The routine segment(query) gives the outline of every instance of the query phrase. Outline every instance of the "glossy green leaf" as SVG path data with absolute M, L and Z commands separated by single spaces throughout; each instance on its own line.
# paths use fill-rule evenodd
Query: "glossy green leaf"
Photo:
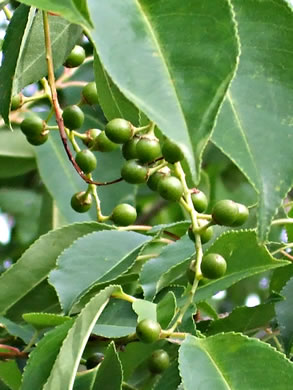
M 47 333 L 45 335 L 37 344 L 35 349 L 31 352 L 26 366 L 24 372 L 21 390 L 41 390 L 49 377 L 50 373 L 59 351 L 66 336 L 74 322 L 72 319 L 59 326 Z
M 87 290 L 92 286 L 98 283 L 109 282 L 116 279 L 118 276 L 128 270 L 135 260 L 142 245 L 151 239 L 146 236 L 134 232 L 120 231 L 113 231 L 95 232 L 77 240 L 59 256 L 57 263 L 57 268 L 50 273 L 49 280 L 56 290 L 62 307 L 67 313 L 75 301 Z
M 43 388 L 43 390 L 59 389 L 66 390 L 72 389 L 74 380 L 83 351 L 94 326 L 109 300 L 111 295 L 116 291 L 122 291 L 118 286 L 109 286 L 104 290 L 97 294 L 84 308 L 76 319 L 73 326 L 69 331 L 63 343 L 59 353 L 52 369 L 48 380 Z
M 185 390 L 208 390 L 212 389 L 223 390 L 246 390 L 250 389 L 257 390 L 265 390 L 285 389 L 290 388 L 293 380 L 293 364 L 283 355 L 267 344 L 255 339 L 250 339 L 239 334 L 228 333 L 201 339 L 188 335 L 181 345 L 179 352 L 179 368 Z
M 21 56 L 26 44 L 27 39 L 34 17 L 35 9 L 21 5 L 14 13 L 7 29 L 3 46 L 3 51 L 4 59 L 1 65 L 0 72 L 0 88 L 1 92 L 0 97 L 0 113 L 7 124 L 9 124 L 9 117 L 10 103 L 13 86 L 13 81 L 18 61 Z
M 34 330 L 30 325 L 21 325 L 12 321 L 7 318 L 0 316 L 0 328 L 4 327 L 9 334 L 15 337 L 21 338 L 25 343 L 27 343 L 31 340 Z
M 0 276 L 0 313 L 4 313 L 29 293 L 44 280 L 45 280 L 49 273 L 55 266 L 58 255 L 75 240 L 79 237 L 93 231 L 97 231 L 105 228 L 105 225 L 92 222 L 93 223 L 76 224 L 70 225 L 63 228 L 52 231 L 41 237 L 28 249 L 24 253 L 15 265 L 12 266 Z M 40 260 L 41 253 L 41 262 Z
M 5 362 L 1 361 L 0 364 L 0 380 L 4 382 L 11 390 L 18 390 L 20 389 L 21 381 L 21 373 L 15 360 L 9 360 Z
M 47 70 L 46 55 L 44 41 L 44 32 L 42 12 L 38 12 L 34 18 L 32 25 L 26 40 L 26 44 L 18 60 L 13 82 L 12 96 L 16 94 L 24 87 L 39 80 L 47 75 L 48 71 Z M 53 56 L 54 68 L 58 69 L 63 63 L 74 46 L 76 42 L 81 35 L 82 31 L 81 27 L 70 23 L 61 17 L 49 15 L 48 21 L 49 20 L 51 43 L 52 52 Z
M 138 317 L 137 321 L 139 322 L 145 319 L 150 319 L 154 321 L 157 321 L 157 305 L 151 302 L 141 299 L 136 299 L 132 305 L 133 309 L 136 313 Z
M 99 103 L 107 119 L 110 120 L 116 118 L 123 118 L 129 120 L 133 125 L 138 126 L 139 124 L 139 113 L 137 108 L 128 100 L 124 96 L 118 88 L 113 82 L 107 73 L 105 69 L 101 63 L 99 58 L 96 52 L 94 54 L 94 66 L 95 78 L 99 99 Z
M 33 326 L 38 329 L 57 326 L 71 319 L 69 318 L 71 317 L 50 313 L 24 313 L 22 317 L 27 323 L 32 325 Z
M 217 333 L 233 331 L 238 332 L 247 332 L 253 330 L 257 331 L 258 328 L 269 326 L 269 322 L 275 315 L 274 305 L 271 303 L 267 304 L 263 304 L 253 307 L 238 307 L 233 310 L 227 317 L 221 318 L 212 322 L 209 327 L 207 333 L 208 335 L 212 335 Z
M 92 331 L 96 335 L 109 338 L 114 338 L 123 337 L 135 332 L 137 321 L 137 317 L 134 312 L 132 308 L 131 303 L 121 300 L 111 300 L 103 312 Z
M 219 253 L 224 257 L 227 263 L 227 270 L 224 276 L 220 279 L 212 280 L 198 288 L 195 297 L 197 303 L 210 297 L 220 290 L 223 290 L 241 280 L 250 276 L 272 269 L 284 266 L 288 264 L 288 261 L 274 259 L 270 254 L 265 246 L 258 243 L 256 233 L 254 230 L 246 230 L 242 231 L 230 231 L 222 234 L 209 248 L 207 253 Z
M 127 0 L 120 4 L 113 0 L 89 0 L 88 4 L 94 27 L 91 34 L 99 56 L 106 70 L 123 94 L 151 119 L 155 122 L 162 132 L 180 144 L 184 149 L 191 171 L 198 174 L 202 152 L 211 132 L 217 112 L 236 67 L 238 48 L 232 12 L 228 1 L 215 0 L 211 8 L 209 2 L 195 2 L 191 0 L 183 2 L 161 0 L 156 2 Z
M 90 26 L 90 21 L 85 18 L 84 8 L 74 0 L 64 0 L 61 2 L 58 0 L 21 0 L 20 2 L 28 5 L 36 7 L 40 9 L 54 13 L 61 16 L 66 19 L 73 23 L 84 25 L 88 27 Z M 84 3 L 84 1 L 81 2 Z
M 162 328 L 163 329 L 167 328 L 175 314 L 176 308 L 177 310 L 176 299 L 174 293 L 170 291 L 166 293 L 166 295 L 158 302 L 157 307 L 157 320 L 160 324 Z
M 288 355 L 290 353 L 293 341 L 293 317 L 292 310 L 293 288 L 293 278 L 291 278 L 286 284 L 281 291 L 281 294 L 284 298 L 284 300 L 276 303 L 275 307 L 277 318 L 279 324 L 281 336 L 283 340 L 285 351 Z
M 80 214 L 76 212 L 72 209 L 70 204 L 71 198 L 75 193 L 86 189 L 87 185 L 77 173 L 68 158 L 65 151 L 58 132 L 51 132 L 48 141 L 44 144 L 35 148 L 37 163 L 40 175 L 49 192 L 54 199 L 59 210 L 64 219 L 69 223 L 81 221 L 96 220 L 96 212 L 94 207 L 91 208 L 89 212 Z
M 232 159 L 254 186 L 259 195 L 258 226 L 258 234 L 261 242 L 267 238 L 271 221 L 287 192 L 292 187 L 293 167 L 288 162 L 292 155 L 293 150 L 292 141 L 292 108 L 293 100 L 291 91 L 293 87 L 291 72 L 293 61 L 293 42 L 287 28 L 293 23 L 293 15 L 292 8 L 283 0 L 270 1 L 250 0 L 244 2 L 240 0 L 232 0 L 237 22 L 241 45 L 241 53 L 240 62 L 236 77 L 232 84 L 221 111 L 212 138 L 213 142 L 228 156 Z
M 158 257 L 150 260 L 145 264 L 142 270 L 140 279 L 144 293 L 145 299 L 153 299 L 156 294 L 159 290 L 158 287 L 161 277 L 169 270 L 174 266 L 185 261 L 187 259 L 194 253 L 194 243 L 187 237 L 185 237 L 173 243 L 164 248 L 161 253 Z
M 34 151 L 30 144 L 26 140 L 25 136 L 19 131 L 12 132 L 1 129 L 0 134 L 0 178 L 4 178 L 17 176 L 23 174 L 32 170 L 36 168 L 35 160 Z
M 119 359 L 118 355 L 116 351 L 115 344 L 112 342 L 109 346 L 104 356 L 104 359 L 100 365 L 92 388 L 94 390 L 101 390 L 99 389 L 108 390 L 120 390 L 122 385 L 123 376 L 121 363 Z

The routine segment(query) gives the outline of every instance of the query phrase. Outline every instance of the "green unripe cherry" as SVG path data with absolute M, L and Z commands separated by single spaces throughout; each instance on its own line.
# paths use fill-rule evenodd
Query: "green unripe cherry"
M 44 131 L 40 134 L 39 134 L 32 136 L 28 136 L 26 137 L 28 142 L 33 145 L 35 146 L 39 146 L 43 144 L 47 141 L 49 133 L 49 131 Z
M 169 171 L 168 173 L 162 170 L 158 171 L 157 171 L 153 174 L 149 176 L 147 183 L 147 185 L 151 190 L 156 191 L 157 191 L 159 182 L 165 177 L 170 176 Z
M 178 145 L 174 142 L 167 138 L 166 139 L 163 144 L 162 149 L 162 154 L 165 160 L 170 163 L 174 163 L 180 161 L 184 159 L 184 155 L 182 151 Z
M 85 51 L 82 46 L 76 45 L 72 50 L 66 60 L 64 64 L 65 67 L 72 68 L 80 66 L 84 61 L 86 56 L 85 53 Z
M 163 198 L 170 201 L 179 201 L 181 197 L 183 194 L 183 187 L 179 179 L 178 179 L 174 176 L 169 176 L 162 178 L 159 182 L 157 187 L 158 191 Z
M 145 343 L 152 343 L 158 340 L 160 336 L 161 331 L 161 327 L 159 323 L 150 319 L 145 319 L 141 321 L 137 324 L 136 330 L 136 334 L 139 340 Z
M 66 127 L 71 130 L 78 129 L 83 125 L 84 119 L 84 114 L 82 110 L 76 105 L 72 105 L 65 108 L 62 115 L 65 127 Z
M 148 366 L 151 372 L 155 374 L 159 374 L 163 372 L 168 368 L 170 363 L 170 359 L 168 354 L 165 350 L 161 349 L 160 349 L 153 351 L 153 352 L 148 362 Z
M 141 162 L 145 163 L 153 161 L 161 155 L 161 149 L 159 141 L 157 139 L 153 138 L 142 137 L 137 143 L 136 147 L 136 151 L 137 157 Z
M 116 225 L 121 226 L 125 226 L 132 225 L 135 221 L 137 217 L 137 213 L 135 208 L 133 206 L 123 203 L 125 204 L 120 204 L 115 207 L 112 213 L 111 218 L 111 219 Z
M 124 119 L 120 118 L 116 118 L 108 122 L 105 128 L 105 132 L 107 136 L 111 141 L 115 143 L 122 144 L 126 142 L 130 139 L 132 138 L 133 132 L 132 127 L 130 122 Z
M 86 138 L 82 139 L 82 142 L 89 148 L 93 148 L 91 149 L 95 150 L 93 146 L 94 146 L 94 141 L 97 136 L 101 133 L 101 130 L 99 129 L 94 128 L 86 131 L 85 136 L 86 134 Z
M 75 157 L 75 160 L 78 165 L 85 174 L 87 174 L 91 172 L 96 168 L 97 162 L 95 155 L 89 150 L 87 149 L 85 149 L 78 152 Z
M 20 94 L 16 94 L 18 95 L 14 95 L 11 100 L 11 108 L 10 106 L 11 111 L 17 110 L 20 107 L 22 103 L 22 95 Z
M 98 104 L 99 102 L 98 94 L 97 91 L 96 84 L 95 82 L 91 82 L 82 88 L 82 96 L 85 102 L 90 105 Z
M 201 265 L 201 271 L 204 278 L 213 279 L 217 279 L 223 277 L 226 272 L 226 270 L 227 266 L 226 261 L 221 255 L 214 253 L 209 253 L 203 257 Z
M 199 212 L 200 213 L 204 212 L 207 208 L 208 204 L 208 201 L 206 196 L 202 191 L 195 189 L 191 190 L 193 191 L 191 195 L 192 200 L 195 210 Z
M 136 147 L 139 140 L 139 138 L 138 137 L 134 137 L 122 145 L 122 154 L 124 158 L 124 159 L 129 160 L 133 159 L 137 159 L 137 156 Z
M 236 203 L 238 208 L 238 211 L 236 219 L 233 223 L 233 226 L 240 226 L 244 224 L 247 220 L 249 215 L 249 211 L 247 207 L 245 205 L 238 203 Z
M 86 367 L 88 370 L 93 368 L 97 366 L 99 364 L 104 360 L 104 354 L 103 354 L 99 352 L 96 352 L 88 358 L 86 362 Z
M 103 130 L 99 135 L 95 138 L 93 146 L 93 150 L 96 150 L 102 152 L 110 152 L 114 150 L 118 147 L 118 145 L 110 140 L 107 136 Z
M 39 117 L 35 115 L 33 115 L 26 118 L 21 122 L 20 127 L 22 132 L 28 137 L 34 137 L 38 136 L 44 131 L 45 127 L 45 122 Z
M 147 179 L 148 172 L 148 168 L 140 164 L 141 163 L 137 160 L 127 160 L 123 165 L 121 171 L 121 175 L 124 180 L 129 183 L 133 184 L 137 184 L 144 183 Z
M 82 213 L 86 212 L 90 209 L 92 202 L 92 198 L 91 194 L 86 194 L 86 192 L 84 190 L 73 195 L 71 199 L 71 207 L 77 212 Z
M 215 205 L 212 211 L 212 217 L 213 219 L 218 225 L 231 226 L 233 225 L 237 218 L 238 212 L 238 207 L 236 203 L 231 200 L 219 200 Z

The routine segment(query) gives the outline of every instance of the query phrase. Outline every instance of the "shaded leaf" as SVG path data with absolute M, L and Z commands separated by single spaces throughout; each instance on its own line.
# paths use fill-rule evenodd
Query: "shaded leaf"
M 34 332 L 34 330 L 31 326 L 27 325 L 21 325 L 14 322 L 2 316 L 0 316 L 0 326 L 5 328 L 8 333 L 13 336 L 20 338 L 26 343 L 28 343 L 31 339 Z
M 109 300 L 112 293 L 121 290 L 118 286 L 110 286 L 99 293 L 89 302 L 76 319 L 73 326 L 69 331 L 63 343 L 59 353 L 52 369 L 48 380 L 42 390 L 57 389 L 68 390 L 72 388 L 80 360 L 85 346 L 94 326 Z
M 245 390 L 249 389 L 258 390 L 265 390 L 285 389 L 290 388 L 293 378 L 293 364 L 282 354 L 278 352 L 267 344 L 255 339 L 250 339 L 239 334 L 227 333 L 201 339 L 188 335 L 181 345 L 179 352 L 179 368 L 185 390 L 208 390 L 212 389 L 223 390 Z
M 208 2 L 185 1 L 180 3 L 174 0 L 167 2 L 163 0 L 157 1 L 155 7 L 153 2 L 142 0 L 138 1 L 128 0 L 123 2 L 123 6 L 118 6 L 115 0 L 105 0 L 101 1 L 89 0 L 88 4 L 94 26 L 91 34 L 101 61 L 110 76 L 124 95 L 130 100 L 153 121 L 154 121 L 163 133 L 178 142 L 183 148 L 191 170 L 198 173 L 201 158 L 201 154 L 211 132 L 216 114 L 235 70 L 238 52 L 238 48 L 233 19 L 228 1 L 214 0 L 212 9 Z M 195 168 L 194 155 L 196 160 Z
M 52 231 L 45 235 L 40 237 L 30 248 L 26 250 L 16 264 L 12 266 L 0 276 L 0 313 L 4 313 L 29 293 L 44 280 L 45 280 L 52 268 L 54 268 L 58 255 L 76 239 L 81 236 L 90 232 L 105 229 L 106 225 L 93 222 L 92 223 L 76 224 L 70 225 L 63 228 Z
M 98 367 L 97 368 L 89 371 L 85 371 L 77 372 L 77 374 L 74 383 L 73 390 L 92 390 L 92 386 L 95 378 Z
M 18 390 L 20 389 L 21 381 L 21 373 L 16 362 L 17 361 L 12 360 L 4 362 L 2 360 L 0 363 L 0 379 L 12 390 Z
M 241 54 L 239 67 L 235 78 L 231 86 L 217 121 L 216 127 L 212 137 L 213 142 L 238 166 L 253 185 L 259 194 L 258 227 L 258 234 L 261 242 L 267 238 L 271 221 L 287 192 L 292 186 L 293 169 L 292 164 L 287 164 L 293 153 L 292 138 L 292 108 L 293 100 L 291 91 L 293 87 L 291 72 L 293 61 L 293 42 L 288 31 L 288 26 L 292 25 L 293 19 L 292 9 L 284 0 L 269 1 L 249 0 L 244 2 L 240 0 L 232 0 L 241 43 Z
M 167 328 L 175 314 L 176 308 L 177 308 L 175 295 L 172 291 L 168 291 L 165 295 L 158 303 L 156 308 L 157 310 L 157 320 L 160 324 L 162 328 L 163 329 Z
M 178 365 L 178 363 L 176 359 L 161 376 L 159 380 L 152 389 L 157 390 L 177 390 L 177 389 L 181 382 L 181 378 L 179 374 Z
M 281 291 L 281 295 L 285 298 L 284 300 L 276 303 L 275 307 L 277 318 L 279 324 L 281 336 L 283 340 L 285 351 L 288 355 L 290 353 L 293 341 L 293 315 L 292 310 L 293 288 L 293 278 L 291 278 L 286 284 Z
M 219 291 L 223 290 L 241 280 L 250 276 L 272 269 L 284 266 L 288 264 L 288 261 L 274 259 L 270 254 L 265 246 L 258 243 L 256 233 L 254 230 L 247 230 L 243 231 L 240 230 L 236 231 L 230 231 L 222 234 L 212 245 L 208 250 L 207 253 L 219 253 L 224 257 L 227 263 L 227 270 L 225 274 L 222 278 L 215 280 L 211 280 L 206 284 L 198 288 L 195 297 L 195 301 L 198 302 L 210 297 Z
M 142 245 L 151 239 L 146 236 L 134 232 L 112 230 L 114 231 L 95 232 L 77 240 L 58 257 L 57 268 L 50 273 L 49 280 L 56 290 L 62 307 L 67 313 L 75 301 L 87 290 L 93 285 L 98 283 L 109 282 L 115 279 L 127 270 L 134 262 Z

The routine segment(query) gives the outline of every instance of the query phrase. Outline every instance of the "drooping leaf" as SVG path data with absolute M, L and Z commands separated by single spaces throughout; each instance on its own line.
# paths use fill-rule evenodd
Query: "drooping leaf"
M 4 58 L 0 70 L 0 87 L 1 91 L 0 98 L 0 113 L 4 119 L 5 123 L 9 124 L 9 115 L 11 96 L 12 95 L 13 81 L 19 57 L 20 57 L 25 46 L 27 37 L 31 28 L 31 25 L 34 19 L 35 9 L 21 5 L 14 13 L 7 29 L 3 46 L 3 54 Z
M 89 337 L 94 326 L 109 300 L 113 292 L 122 290 L 116 286 L 109 286 L 104 290 L 97 294 L 84 308 L 76 319 L 73 326 L 69 331 L 63 343 L 59 353 L 56 359 L 47 382 L 44 386 L 43 390 L 59 389 L 68 390 L 72 389 L 75 377 L 82 354 Z
M 108 226 L 94 222 L 90 223 L 76 224 L 67 226 L 63 228 L 52 231 L 38 239 L 21 257 L 16 264 L 12 266 L 0 276 L 0 313 L 4 313 L 10 308 L 17 303 L 41 283 L 47 277 L 49 273 L 55 266 L 56 260 L 59 254 L 77 238 L 90 232 L 107 228 Z
M 145 319 L 150 319 L 154 321 L 157 321 L 157 305 L 151 302 L 141 299 L 136 299 L 134 303 L 132 304 L 133 310 L 137 313 L 138 317 L 137 321 L 139 322 Z
M 137 108 L 128 100 L 124 96 L 118 88 L 113 82 L 107 73 L 100 60 L 96 52 L 94 54 L 94 66 L 95 78 L 99 99 L 99 103 L 102 108 L 104 113 L 106 117 L 109 121 L 115 118 L 123 118 L 128 120 L 135 126 L 139 126 L 139 113 Z
M 24 372 L 21 390 L 31 390 L 32 388 L 35 390 L 41 390 L 46 382 L 50 374 L 52 368 L 62 344 L 70 328 L 71 328 L 75 320 L 71 319 L 70 320 L 47 333 L 37 344 L 35 349 L 31 352 L 26 366 Z
M 237 22 L 241 45 L 241 53 L 240 62 L 236 77 L 231 86 L 219 116 L 212 140 L 223 152 L 233 160 L 252 183 L 259 195 L 258 226 L 258 234 L 261 241 L 265 240 L 269 231 L 271 221 L 287 192 L 292 187 L 293 167 L 288 162 L 292 155 L 293 149 L 291 140 L 292 134 L 292 92 L 293 84 L 291 73 L 293 62 L 293 43 L 287 28 L 293 21 L 293 15 L 292 8 L 283 0 L 272 1 L 232 0 Z
M 158 291 L 158 285 L 161 277 L 171 268 L 179 263 L 183 262 L 191 256 L 194 252 L 194 243 L 187 237 L 185 237 L 173 243 L 164 248 L 161 253 L 158 257 L 150 260 L 145 264 L 142 270 L 140 279 L 144 293 L 145 299 L 153 299 Z
M 59 15 L 66 19 L 72 23 L 83 25 L 90 27 L 90 21 L 85 18 L 86 13 L 85 12 L 84 4 L 84 0 L 82 2 L 74 0 L 64 0 L 61 2 L 58 0 L 21 0 L 20 2 L 28 5 L 33 6 L 46 11 Z
M 0 380 L 4 382 L 11 390 L 18 390 L 20 389 L 21 381 L 21 373 L 15 360 L 10 360 L 5 362 L 1 361 L 0 364 Z
M 115 0 L 105 0 L 101 1 L 89 0 L 88 4 L 94 27 L 91 34 L 101 61 L 106 70 L 123 94 L 151 119 L 165 135 L 173 139 L 183 147 L 192 173 L 198 173 L 202 152 L 212 129 L 217 112 L 236 67 L 238 48 L 232 12 L 228 1 L 214 0 L 212 8 L 208 2 L 195 2 L 191 0 L 183 2 L 160 0 L 155 3 L 144 0 L 137 1 L 129 0 L 123 2 L 123 6 L 118 6 Z
M 284 266 L 288 264 L 288 261 L 274 259 L 270 254 L 265 246 L 258 243 L 256 233 L 254 230 L 246 230 L 242 231 L 230 231 L 221 235 L 208 250 L 207 253 L 219 253 L 224 257 L 227 263 L 227 270 L 225 274 L 221 279 L 211 280 L 206 284 L 199 287 L 195 296 L 195 301 L 198 302 L 210 297 L 219 291 L 223 290 L 241 280 L 250 276 L 272 269 Z
M 34 150 L 26 140 L 24 135 L 20 131 L 16 131 L 12 132 L 1 129 L 0 136 L 0 177 L 3 178 L 17 176 L 23 174 L 32 170 L 36 167 L 35 161 Z M 1 72 L 0 74 L 0 83 L 1 81 Z
M 291 278 L 283 288 L 281 291 L 281 295 L 285 298 L 284 300 L 276 303 L 275 307 L 277 318 L 279 324 L 281 336 L 282 337 L 286 353 L 289 354 L 292 346 L 293 340 L 293 317 L 292 310 L 293 288 L 293 278 Z
M 65 312 L 68 312 L 75 300 L 82 294 L 92 286 L 98 283 L 109 282 L 124 273 L 134 262 L 142 245 L 151 239 L 146 236 L 134 232 L 118 231 L 112 231 L 96 232 L 88 235 L 77 240 L 67 249 L 60 255 L 57 264 L 57 268 L 50 273 L 49 280 L 56 290 L 60 300 L 61 305 Z
M 2 316 L 0 316 L 0 326 L 5 328 L 8 333 L 13 336 L 21 338 L 25 343 L 28 343 L 31 339 L 34 332 L 34 329 L 29 325 L 21 325 L 14 322 Z
M 223 390 L 245 390 L 249 389 L 258 390 L 267 389 L 265 390 L 285 389 L 290 388 L 293 378 L 293 364 L 283 355 L 267 344 L 255 339 L 250 339 L 239 334 L 228 333 L 214 336 L 202 339 L 187 335 L 180 348 L 179 353 L 179 368 L 185 390 L 208 390 L 212 389 Z
M 137 321 L 137 317 L 132 308 L 131 303 L 121 300 L 111 300 L 103 312 L 92 331 L 95 334 L 104 337 L 110 338 L 114 338 L 123 337 L 135 332 Z
M 274 317 L 275 313 L 274 306 L 271 302 L 267 304 L 263 304 L 253 307 L 238 307 L 233 310 L 227 317 L 218 319 L 214 321 L 212 321 L 207 331 L 207 335 L 212 335 L 217 333 L 234 331 L 237 332 L 247 332 L 253 330 L 257 331 L 257 329 L 268 325 L 270 320 Z
M 104 356 L 104 359 L 100 365 L 93 385 L 92 390 L 101 390 L 99 389 L 108 390 L 120 390 L 122 385 L 123 376 L 121 363 L 114 344 L 113 341 L 109 346 Z

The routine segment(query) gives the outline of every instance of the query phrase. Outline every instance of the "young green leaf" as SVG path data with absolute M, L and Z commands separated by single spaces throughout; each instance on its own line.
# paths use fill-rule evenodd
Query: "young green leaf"
M 141 299 L 136 299 L 134 303 L 132 305 L 133 309 L 136 313 L 138 316 L 138 322 L 139 322 L 145 319 L 149 319 L 156 322 L 157 320 L 157 305 L 151 302 Z
M 285 351 L 288 355 L 290 353 L 293 341 L 293 320 L 292 307 L 293 285 L 293 278 L 291 278 L 284 287 L 281 291 L 281 295 L 284 297 L 284 301 L 277 302 L 275 306 L 277 318 L 278 324 L 279 322 L 281 336 L 283 340 Z

